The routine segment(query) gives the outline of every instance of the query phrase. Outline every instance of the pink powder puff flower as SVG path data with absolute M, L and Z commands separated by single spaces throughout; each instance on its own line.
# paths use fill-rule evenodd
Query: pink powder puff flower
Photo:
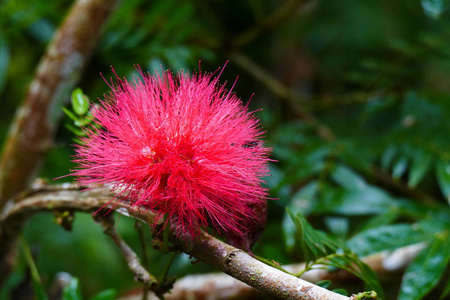
M 263 133 L 259 127 L 259 121 L 234 93 L 225 89 L 212 74 L 199 74 L 189 75 L 180 71 L 176 77 L 168 70 L 162 76 L 145 74 L 140 71 L 141 80 L 135 78 L 131 81 L 117 79 L 117 85 L 110 84 L 112 90 L 93 113 L 96 122 L 102 129 L 85 128 L 87 135 L 82 144 L 76 146 L 75 162 L 79 165 L 72 173 L 81 185 L 96 185 L 109 184 L 118 195 L 116 204 L 120 205 L 120 198 L 129 198 L 136 208 L 150 209 L 156 212 L 159 218 L 166 215 L 176 233 L 195 236 L 200 228 L 212 227 L 215 231 L 248 248 L 242 238 L 260 217 L 254 207 L 266 207 L 267 190 L 261 186 L 262 179 L 268 172 L 267 166 L 270 149 L 264 147 L 260 138 Z

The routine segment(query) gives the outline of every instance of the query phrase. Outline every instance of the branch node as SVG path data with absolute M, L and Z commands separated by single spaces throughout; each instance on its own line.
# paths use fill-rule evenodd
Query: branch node
M 227 264 L 231 263 L 233 259 L 237 254 L 239 252 L 244 252 L 240 249 L 234 249 L 227 253 L 227 254 L 225 258 L 225 264 Z

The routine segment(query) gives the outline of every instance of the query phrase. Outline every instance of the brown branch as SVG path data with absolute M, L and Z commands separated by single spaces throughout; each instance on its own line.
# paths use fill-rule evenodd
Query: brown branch
M 255 288 L 268 295 L 281 299 L 330 299 L 343 300 L 349 298 L 327 290 L 262 263 L 239 249 L 233 247 L 203 232 L 193 239 L 189 236 L 173 236 L 172 241 L 184 252 L 215 267 L 237 279 Z M 87 191 L 81 191 L 64 189 L 60 191 L 37 192 L 6 209 L 0 217 L 0 250 L 5 248 L 9 241 L 13 240 L 23 224 L 29 216 L 40 211 L 47 211 L 57 209 L 91 212 L 96 210 L 100 207 L 111 205 L 110 200 L 114 195 L 103 189 L 94 189 Z M 134 209 L 130 203 L 123 201 L 118 212 L 152 225 L 156 217 L 151 211 Z
M 169 294 L 164 295 L 166 300 L 174 300 L 205 299 L 214 297 L 216 299 L 256 299 L 261 295 L 257 290 L 223 273 L 207 273 L 209 274 L 189 275 L 176 281 L 173 288 Z M 402 272 L 416 255 L 424 248 L 425 244 L 421 243 L 400 248 L 394 251 L 388 251 L 379 253 L 362 258 L 362 260 L 372 268 L 377 274 L 382 275 Z M 313 269 L 302 274 L 301 278 L 312 283 L 330 279 L 334 282 L 346 282 L 357 278 L 350 273 L 340 270 L 336 272 L 325 269 Z M 291 273 L 298 273 L 305 268 L 305 263 L 282 266 Z M 142 296 L 141 292 L 134 291 L 121 297 L 120 300 L 139 300 Z M 153 294 L 149 292 L 148 296 L 150 300 L 158 298 Z
M 201 235 L 193 240 L 191 245 L 182 247 L 184 252 L 205 262 L 215 267 L 237 279 L 261 291 L 270 296 L 280 299 L 347 299 L 349 298 L 327 290 L 274 268 L 267 265 L 256 259 L 239 249 L 237 249 L 202 232 Z M 179 241 L 178 246 L 183 245 L 184 241 Z
M 26 187 L 37 173 L 46 152 L 52 145 L 57 123 L 60 116 L 62 103 L 69 98 L 69 94 L 79 79 L 83 70 L 92 54 L 101 32 L 103 26 L 116 5 L 117 0 L 79 0 L 74 4 L 65 20 L 54 36 L 38 66 L 37 70 L 29 87 L 27 95 L 22 105 L 18 110 L 12 124 L 0 163 L 0 209 L 11 199 Z
M 152 275 L 141 265 L 140 260 L 136 253 L 131 249 L 117 232 L 114 226 L 114 220 L 111 214 L 106 215 L 108 216 L 104 216 L 96 215 L 95 219 L 100 223 L 105 233 L 105 234 L 109 235 L 114 242 L 120 250 L 123 256 L 127 262 L 129 268 L 135 276 L 135 280 L 141 282 L 146 286 L 153 290 L 152 286 L 155 287 L 158 285 L 157 279 Z

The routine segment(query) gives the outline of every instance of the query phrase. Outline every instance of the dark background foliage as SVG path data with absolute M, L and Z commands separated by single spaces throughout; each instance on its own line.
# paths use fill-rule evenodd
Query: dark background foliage
M 305 255 L 299 248 L 298 228 L 286 212 L 286 206 L 295 214 L 300 213 L 316 228 L 326 232 L 362 256 L 419 242 L 429 245 L 406 272 L 381 281 L 386 291 L 386 299 L 420 299 L 430 292 L 429 299 L 439 299 L 448 277 L 450 212 L 448 205 L 450 193 L 450 28 L 448 1 L 429 0 L 303 1 L 224 0 L 160 1 L 129 0 L 121 2 L 106 27 L 99 45 L 78 86 L 93 100 L 101 97 L 109 88 L 100 76 L 112 77 L 111 64 L 119 76 L 133 76 L 137 63 L 144 70 L 157 73 L 162 69 L 199 70 L 213 72 L 230 60 L 221 77 L 230 87 L 239 74 L 234 90 L 245 102 L 252 97 L 251 107 L 257 109 L 266 133 L 267 144 L 273 148 L 272 176 L 266 179 L 272 195 L 269 219 L 266 231 L 254 252 L 260 256 L 286 264 L 305 260 Z M 112 287 L 121 293 L 137 286 L 118 252 L 90 216 L 77 214 L 73 232 L 67 232 L 53 223 L 51 215 L 36 215 L 27 225 L 25 235 L 35 253 L 38 267 L 48 286 L 58 272 L 67 272 L 79 278 L 85 295 L 91 295 L 101 290 Z M 0 5 L 0 140 L 4 140 L 14 113 L 24 96 L 37 64 L 53 34 L 73 1 L 53 1 L 1 0 Z M 48 154 L 40 176 L 50 180 L 70 172 L 73 134 L 64 125 L 72 121 L 66 116 L 61 122 L 54 148 Z M 191 264 L 188 257 L 179 255 L 172 270 L 177 275 L 205 272 L 210 269 L 204 264 Z M 131 221 L 122 217 L 117 228 L 136 250 L 140 249 L 138 236 Z M 24 278 L 25 263 L 22 257 L 1 298 Z M 149 269 L 157 274 L 161 272 L 167 257 L 151 250 Z M 363 290 L 362 284 L 346 287 L 350 293 Z M 432 259 L 438 260 L 441 267 L 432 266 Z

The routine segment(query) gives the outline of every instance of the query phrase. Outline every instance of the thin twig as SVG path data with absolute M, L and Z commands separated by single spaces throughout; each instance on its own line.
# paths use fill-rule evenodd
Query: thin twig
M 151 290 L 158 286 L 158 282 L 156 278 L 152 275 L 141 265 L 140 260 L 136 253 L 127 244 L 116 230 L 114 224 L 114 220 L 112 214 L 109 214 L 105 216 L 96 213 L 95 218 L 101 225 L 105 233 L 110 236 L 116 245 L 120 250 L 123 256 L 127 262 L 129 268 L 133 273 L 135 277 L 135 280 L 141 282 Z
M 260 22 L 256 24 L 252 27 L 244 31 L 236 36 L 233 40 L 233 45 L 236 47 L 240 47 L 244 45 L 249 43 L 257 38 L 267 30 L 276 26 L 288 19 L 297 12 L 298 7 L 303 3 L 303 0 L 290 0 L 283 6 L 279 8 L 276 12 L 269 16 L 265 18 Z
M 304 111 L 300 105 L 299 105 L 303 100 L 300 95 L 294 93 L 287 87 L 279 81 L 268 72 L 245 55 L 242 52 L 232 51 L 227 53 L 232 63 L 236 64 L 239 67 L 251 75 L 257 80 L 264 84 L 264 86 L 270 90 L 274 95 L 284 100 L 289 100 L 289 103 L 296 113 L 300 115 L 304 115 Z

